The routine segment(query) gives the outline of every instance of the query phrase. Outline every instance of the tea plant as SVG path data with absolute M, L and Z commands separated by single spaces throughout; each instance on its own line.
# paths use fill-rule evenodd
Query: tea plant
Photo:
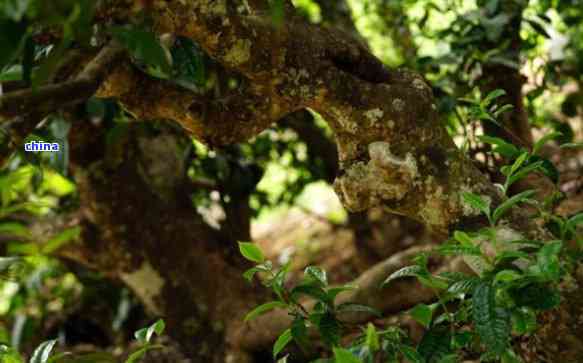
M 55 339 L 42 342 L 34 351 L 28 363 L 118 363 L 117 359 L 112 354 L 105 352 L 97 352 L 80 355 L 74 355 L 68 352 L 53 354 L 53 351 L 58 341 Z M 139 348 L 128 356 L 124 363 L 139 363 L 144 356 L 150 350 L 164 347 L 158 344 L 154 344 L 150 341 L 155 334 L 159 336 L 164 332 L 165 326 L 164 320 L 159 320 L 148 327 L 136 331 L 134 335 L 136 339 L 140 344 Z M 25 361 L 19 353 L 13 349 L 5 345 L 0 345 L 0 361 L 3 363 L 24 363 Z
M 511 345 L 513 337 L 528 335 L 536 331 L 538 314 L 558 306 L 561 300 L 560 283 L 566 279 L 580 255 L 575 248 L 568 248 L 568 241 L 576 241 L 579 247 L 583 241 L 576 233 L 577 225 L 583 222 L 583 212 L 567 218 L 553 213 L 553 208 L 563 195 L 557 189 L 541 201 L 535 199 L 536 190 L 526 190 L 514 195 L 509 195 L 511 187 L 533 172 L 544 174 L 556 185 L 559 179 L 559 173 L 553 163 L 539 154 L 547 141 L 560 137 L 561 133 L 553 132 L 543 137 L 530 149 L 516 146 L 500 138 L 485 136 L 479 137 L 482 142 L 492 145 L 492 150 L 511 162 L 500 169 L 505 178 L 503 183 L 498 185 L 503 202 L 494 207 L 488 197 L 464 191 L 461 196 L 468 207 L 485 216 L 488 225 L 476 231 L 455 231 L 452 237 L 434 250 L 439 256 L 462 257 L 475 274 L 456 272 L 432 273 L 428 266 L 430 253 L 423 253 L 413 259 L 414 264 L 400 269 L 384 280 L 383 287 L 402 277 L 415 277 L 421 284 L 435 291 L 436 301 L 432 304 L 418 304 L 409 310 L 409 315 L 427 329 L 421 340 L 415 347 L 403 331 L 395 327 L 379 331 L 371 323 L 361 328 L 362 334 L 344 348 L 340 346 L 340 339 L 347 331 L 338 314 L 344 311 L 360 311 L 380 315 L 370 308 L 349 303 L 335 304 L 335 299 L 340 292 L 356 288 L 350 285 L 331 287 L 327 283 L 326 272 L 314 266 L 305 268 L 303 280 L 290 289 L 285 285 L 289 264 L 276 270 L 253 243 L 239 243 L 242 256 L 258 264 L 243 275 L 250 281 L 256 273 L 264 273 L 263 283 L 273 290 L 277 299 L 257 307 L 245 317 L 246 322 L 274 308 L 285 308 L 293 318 L 292 326 L 280 335 L 272 348 L 275 359 L 292 340 L 305 352 L 309 346 L 308 329 L 313 326 L 334 358 L 317 360 L 317 362 L 397 362 L 403 358 L 412 363 L 452 363 L 467 358 L 485 361 L 522 362 Z M 545 225 L 553 237 L 537 240 L 511 228 L 505 220 L 507 213 L 520 204 L 529 205 L 530 218 Z M 496 89 L 482 100 L 471 101 L 469 114 L 480 120 L 494 121 L 502 113 L 511 109 L 507 106 L 498 107 L 492 102 L 505 93 Z M 313 299 L 313 308 L 309 309 L 298 298 L 303 295 Z

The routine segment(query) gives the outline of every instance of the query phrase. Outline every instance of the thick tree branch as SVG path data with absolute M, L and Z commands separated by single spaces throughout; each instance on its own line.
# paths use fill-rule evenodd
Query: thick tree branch
M 32 112 L 42 112 L 47 114 L 63 107 L 63 105 L 80 102 L 90 97 L 97 89 L 99 85 L 109 70 L 109 66 L 118 59 L 119 56 L 123 54 L 124 50 L 117 42 L 112 42 L 103 48 L 93 60 L 87 64 L 83 70 L 72 80 L 60 83 L 43 86 L 38 89 L 28 89 L 16 91 L 0 96 L 0 117 L 9 118 L 20 116 Z

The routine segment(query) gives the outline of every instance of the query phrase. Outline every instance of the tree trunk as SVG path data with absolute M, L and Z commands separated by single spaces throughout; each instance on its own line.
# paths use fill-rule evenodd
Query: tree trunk
M 86 143 L 76 143 L 77 149 L 72 152 L 72 162 L 80 195 L 83 235 L 83 246 L 74 255 L 77 260 L 127 284 L 141 300 L 152 316 L 163 317 L 168 325 L 168 333 L 180 343 L 186 354 L 197 362 L 244 362 L 251 358 L 240 350 L 229 334 L 240 329 L 245 313 L 268 296 L 263 289 L 248 284 L 241 275 L 250 265 L 240 257 L 236 241 L 229 231 L 218 231 L 207 225 L 193 207 L 188 191 L 191 190 L 186 175 L 190 139 L 179 129 L 169 122 L 131 124 L 121 143 L 114 147 L 105 147 L 103 131 L 88 126 L 76 128 L 73 138 L 86 139 Z

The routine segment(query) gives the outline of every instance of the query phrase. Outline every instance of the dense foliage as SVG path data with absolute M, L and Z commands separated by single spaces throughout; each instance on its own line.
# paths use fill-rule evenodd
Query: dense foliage
M 406 312 L 424 331 L 418 338 L 398 323 L 385 323 L 386 313 L 362 304 L 336 301 L 338 297 L 357 288 L 351 284 L 332 284 L 324 267 L 306 266 L 300 279 L 289 278 L 292 261 L 270 261 L 255 243 L 238 242 L 241 255 L 256 266 L 244 273 L 239 284 L 265 285 L 273 298 L 247 313 L 244 324 L 276 309 L 288 311 L 292 323 L 273 343 L 270 357 L 261 359 L 347 363 L 400 362 L 448 363 L 467 360 L 522 362 L 520 344 L 538 330 L 542 315 L 557 309 L 574 280 L 581 256 L 583 214 L 580 205 L 559 214 L 558 205 L 583 193 L 581 158 L 583 107 L 583 0 L 354 0 L 338 1 L 294 0 L 298 16 L 314 24 L 340 29 L 392 68 L 404 67 L 422 74 L 431 85 L 440 119 L 461 151 L 494 183 L 503 201 L 495 206 L 489 197 L 461 190 L 468 214 L 488 224 L 463 224 L 429 253 L 418 254 L 409 265 L 385 277 L 380 289 L 390 289 L 395 280 L 411 277 L 433 292 L 433 299 L 408 306 Z M 157 1 L 119 1 L 131 8 L 132 17 L 116 14 L 116 1 L 66 0 L 0 0 L 0 311 L 0 359 L 5 363 L 116 362 L 125 350 L 125 363 L 139 362 L 151 350 L 163 347 L 154 338 L 168 332 L 162 319 L 134 334 L 139 345 L 132 345 L 132 332 L 161 317 L 143 309 L 144 298 L 126 288 L 127 280 L 94 266 L 66 249 L 82 244 L 87 236 L 108 236 L 74 223 L 82 213 L 81 185 L 95 157 L 113 169 L 138 153 L 134 133 L 156 135 L 167 131 L 153 122 L 142 122 L 121 100 L 98 96 L 99 84 L 84 84 L 76 99 L 61 98 L 57 104 L 46 104 L 35 95 L 49 87 L 73 82 L 97 52 L 114 41 L 129 55 L 131 69 L 144 77 L 219 104 L 251 87 L 250 80 L 209 56 L 200 44 L 187 37 L 156 33 L 151 15 Z M 212 248 L 222 248 L 223 239 L 250 240 L 249 223 L 276 218 L 300 205 L 304 213 L 318 196 L 306 192 L 306 187 L 318 182 L 332 183 L 338 172 L 338 156 L 331 131 L 321 114 L 302 109 L 248 141 L 219 148 L 190 136 L 178 155 L 186 163 L 188 206 L 205 216 L 205 223 L 222 233 Z M 350 228 L 357 236 L 365 222 L 342 209 L 320 217 L 334 227 Z M 275 30 L 289 22 L 285 0 L 269 1 L 269 17 Z M 539 231 L 516 230 L 506 218 L 511 210 L 522 208 Z M 32 141 L 59 143 L 58 153 L 26 153 L 22 145 Z M 438 272 L 434 265 L 461 258 L 471 270 Z M 11 107 L 9 96 L 29 90 L 33 103 Z M 97 353 L 71 352 L 85 342 Z M 103 130 L 104 142 L 87 137 L 93 130 Z M 229 251 L 227 261 L 234 266 L 241 262 Z M 169 122 L 176 135 L 184 130 Z M 366 316 L 353 324 L 350 316 Z M 245 226 L 241 232 L 233 224 Z

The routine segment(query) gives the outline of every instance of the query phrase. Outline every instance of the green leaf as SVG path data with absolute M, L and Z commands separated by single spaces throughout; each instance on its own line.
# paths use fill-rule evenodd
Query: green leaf
M 500 97 L 506 94 L 506 91 L 502 89 L 497 89 L 492 91 L 482 100 L 481 104 L 485 107 L 489 106 L 495 99 Z
M 456 363 L 458 362 L 458 358 L 457 354 L 450 354 L 445 356 L 444 356 L 436 363 Z
M 54 340 L 49 340 L 42 343 L 37 347 L 33 353 L 31 359 L 30 357 L 29 363 L 47 363 L 49 359 L 51 353 L 53 349 L 57 342 L 55 338 Z
M 493 151 L 509 159 L 516 158 L 521 152 L 517 147 L 512 144 L 507 142 L 503 139 L 485 135 L 483 136 L 479 136 L 479 140 L 485 143 L 490 144 L 494 146 Z
M 463 280 L 457 281 L 451 284 L 448 289 L 447 292 L 454 295 L 467 294 L 474 290 L 475 286 L 480 282 L 480 279 L 476 277 L 469 277 Z
M 345 349 L 338 347 L 334 347 L 333 350 L 335 361 L 335 363 L 362 363 L 360 359 L 359 359 L 355 356 L 349 351 Z
M 421 356 L 429 363 L 435 363 L 445 356 L 449 355 L 451 353 L 450 342 L 451 337 L 449 329 L 443 326 L 435 326 L 425 333 L 417 349 Z
M 538 154 L 538 153 L 543 146 L 549 141 L 553 139 L 555 139 L 563 135 L 561 134 L 563 133 L 557 132 L 556 131 L 547 134 L 540 139 L 534 144 L 532 154 Z
M 425 269 L 423 267 L 416 265 L 412 265 L 414 266 L 407 266 L 400 269 L 392 273 L 382 284 L 382 286 L 385 286 L 393 280 L 405 277 L 416 277 L 420 274 L 424 273 Z
M 165 324 L 163 320 L 159 319 L 153 324 L 148 327 L 139 330 L 134 333 L 135 338 L 142 344 L 149 343 L 154 333 L 159 336 L 162 334 L 165 328 Z
M 21 257 L 0 257 L 0 279 L 9 280 L 14 280 L 22 276 L 26 270 L 27 264 L 25 259 Z
M 294 298 L 300 295 L 305 295 L 310 296 L 319 301 L 324 301 L 322 302 L 330 303 L 329 297 L 325 290 L 321 287 L 317 285 L 312 283 L 313 284 L 302 284 L 295 287 L 291 290 L 291 294 Z
M 287 304 L 283 302 L 279 301 L 273 301 L 260 305 L 255 308 L 245 316 L 244 321 L 249 321 L 271 310 L 278 308 L 286 308 Z
M 154 345 L 153 345 L 148 344 L 143 347 L 139 349 L 134 352 L 126 359 L 125 363 L 136 363 L 140 361 L 148 351 L 156 349 L 160 349 L 164 347 L 163 346 L 158 344 Z
M 14 59 L 21 49 L 24 41 L 27 29 L 25 22 L 17 22 L 7 19 L 0 19 L 0 69 L 2 69 Z
M 279 336 L 274 344 L 273 349 L 273 357 L 276 358 L 281 351 L 290 343 L 292 339 L 292 335 L 291 330 L 292 329 L 288 328 Z
M 454 232 L 454 239 L 455 239 L 459 242 L 466 245 L 473 245 L 473 239 L 466 233 L 462 231 L 457 230 L 455 231 Z
M 468 192 L 463 192 L 462 197 L 465 203 L 474 208 L 480 211 L 485 214 L 489 219 L 490 216 L 490 207 L 489 203 L 484 200 L 481 196 Z
M 332 313 L 327 312 L 322 314 L 321 314 L 319 318 L 315 320 L 315 324 L 322 338 L 322 340 L 327 346 L 331 347 L 338 346 L 340 341 L 341 333 L 341 327 L 340 323 Z
M 2 0 L 0 3 L 0 17 L 6 17 L 17 22 L 21 20 L 26 13 L 28 9 L 31 0 Z
M 493 116 L 496 118 L 497 118 L 504 113 L 510 111 L 514 109 L 514 106 L 510 104 L 506 104 L 501 107 L 497 109 L 493 112 Z
M 531 197 L 537 193 L 533 190 L 528 190 L 523 192 L 522 192 L 513 196 L 505 201 L 496 208 L 492 216 L 493 223 L 495 223 L 511 208 L 518 203 L 523 202 Z
M 505 173 L 506 177 L 514 174 L 523 164 L 527 159 L 529 155 L 529 153 L 525 152 L 523 152 L 514 162 L 510 168 L 508 173 Z
M 473 292 L 472 301 L 473 320 L 475 324 L 475 329 L 479 336 L 482 343 L 491 351 L 498 355 L 502 354 L 506 349 L 508 345 L 510 334 L 510 328 L 509 315 L 504 309 L 496 307 L 495 294 L 495 288 L 490 281 L 481 281 L 475 288 Z
M 68 243 L 74 241 L 78 240 L 82 232 L 80 226 L 75 226 L 64 230 L 56 236 L 52 238 L 48 241 L 42 246 L 41 253 L 48 255 L 56 251 Z
M 346 285 L 336 287 L 332 287 L 327 290 L 328 300 L 333 302 L 338 294 L 345 291 L 349 291 L 353 290 L 357 288 L 357 286 L 348 284 Z
M 517 334 L 522 335 L 530 333 L 536 331 L 537 324 L 536 313 L 532 309 L 523 307 L 512 311 L 512 317 L 513 329 Z
M 507 291 L 515 302 L 517 306 L 528 307 L 538 310 L 548 310 L 553 308 L 560 304 L 560 295 L 556 289 L 553 289 L 543 284 L 538 283 L 534 283 L 523 287 L 517 288 L 512 288 Z
M 470 245 L 463 245 L 456 243 L 446 243 L 436 248 L 440 253 L 445 256 L 482 256 L 482 252 L 480 248 L 476 246 Z
M 433 311 L 428 305 L 424 304 L 418 304 L 408 312 L 413 319 L 425 327 L 429 328 L 432 319 Z
M 375 327 L 372 323 L 368 323 L 367 325 L 366 332 L 365 344 L 369 351 L 374 353 L 380 349 L 380 342 L 378 334 Z
M 579 149 L 583 148 L 583 142 L 578 142 L 580 143 L 565 143 L 560 146 L 560 148 L 573 148 L 575 149 L 579 148 Z
M 239 249 L 241 254 L 248 260 L 254 262 L 260 263 L 264 262 L 265 258 L 261 250 L 254 243 L 246 242 L 239 242 Z
M 0 235 L 7 236 L 11 238 L 22 238 L 27 239 L 31 238 L 31 234 L 28 228 L 20 223 L 14 222 L 6 222 L 0 224 Z
M 325 271 L 318 267 L 313 266 L 309 266 L 304 270 L 304 274 L 319 282 L 324 287 L 328 285 L 327 277 Z
M 59 356 L 55 356 L 50 359 L 48 363 L 117 363 L 119 362 L 114 355 L 110 353 L 102 352 L 95 352 L 81 355 L 70 358 L 71 353 L 65 353 Z M 62 359 L 66 356 L 69 357 L 64 360 Z
M 398 349 L 403 355 L 407 360 L 408 362 L 413 363 L 425 363 L 425 361 L 423 357 L 413 348 L 406 345 L 401 344 Z
M 510 270 L 506 269 L 507 270 L 502 270 L 497 273 L 494 279 L 495 282 L 503 282 L 501 283 L 514 281 L 519 279 L 522 278 L 522 274 L 514 270 Z
M 285 4 L 284 0 L 269 0 L 271 18 L 275 26 L 278 27 L 282 25 L 285 17 Z
M 305 319 L 301 316 L 297 316 L 292 323 L 291 328 L 291 333 L 294 340 L 299 345 L 304 348 L 309 346 L 310 341 L 309 338 Z
M 204 87 L 207 81 L 207 76 L 206 55 L 198 45 L 189 38 L 183 37 L 177 37 L 174 46 L 171 51 L 175 70 L 175 79 L 180 82 L 177 83 L 191 89 L 187 86 L 181 82 L 191 83 L 198 87 Z
M 576 226 L 582 223 L 583 223 L 583 213 L 578 213 L 567 220 L 565 227 L 566 229 L 571 231 L 574 233 L 576 230 Z
M 110 27 L 110 32 L 121 44 L 125 46 L 134 57 L 145 64 L 158 68 L 166 73 L 170 73 L 171 67 L 164 49 L 160 44 L 155 34 L 154 33 L 143 29 L 131 28 L 127 28 L 119 26 Z
M 543 279 L 549 281 L 555 281 L 559 280 L 561 273 L 559 255 L 563 245 L 563 241 L 554 241 L 545 243 L 537 253 L 537 266 L 540 274 Z
M 542 166 L 544 162 L 542 160 L 528 165 L 521 169 L 519 171 L 512 175 L 508 177 L 506 182 L 505 185 L 505 190 L 509 190 L 507 189 L 514 183 Z
M 523 363 L 523 361 L 516 354 L 512 349 L 513 348 L 509 348 L 502 354 L 501 359 L 501 363 Z
M 261 264 L 249 269 L 243 273 L 243 277 L 248 281 L 251 282 L 254 276 L 257 272 L 268 272 L 272 270 L 272 265 L 271 261 L 265 261 L 265 262 Z

